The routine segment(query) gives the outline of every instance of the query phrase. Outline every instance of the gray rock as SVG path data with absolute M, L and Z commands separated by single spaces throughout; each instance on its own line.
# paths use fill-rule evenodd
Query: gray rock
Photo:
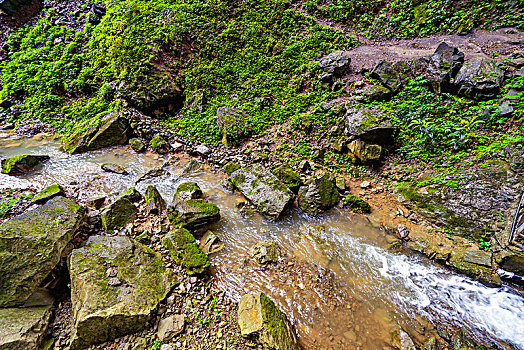
M 504 72 L 499 68 L 494 60 L 485 58 L 472 58 L 463 65 L 458 74 L 455 80 L 455 84 L 458 88 L 458 93 L 466 97 L 476 100 L 486 100 L 494 98 L 500 92 L 500 88 L 504 77 Z
M 273 262 L 278 262 L 280 255 L 280 250 L 276 242 L 270 241 L 260 241 L 250 248 L 250 254 L 255 260 L 258 264 L 262 265 Z
M 364 108 L 360 109 L 349 109 L 344 116 L 346 128 L 347 128 L 349 136 L 363 140 L 363 141 L 382 144 L 388 144 L 392 139 L 394 129 L 388 117 L 378 108 Z
M 392 92 L 396 94 L 402 85 L 402 79 L 400 75 L 388 61 L 380 60 L 371 72 L 370 76 L 378 80 L 381 84 Z
M 200 188 L 197 183 L 193 182 L 185 182 L 180 184 L 179 185 L 175 193 L 173 201 L 183 201 L 202 198 L 203 194 L 202 190 Z
M 257 209 L 260 212 L 271 219 L 276 220 L 280 218 L 285 210 L 290 206 L 294 198 L 294 193 L 276 177 L 260 164 L 256 164 L 243 168 L 239 169 L 232 173 L 230 179 L 232 183 Z
M 364 163 L 377 161 L 381 159 L 380 158 L 382 153 L 382 149 L 379 145 L 369 144 L 359 140 L 354 140 L 348 145 L 348 149 Z
M 205 273 L 208 269 L 210 265 L 208 257 L 197 244 L 193 235 L 188 230 L 181 228 L 183 229 L 175 229 L 164 236 L 161 241 L 162 245 L 168 250 L 171 257 L 177 265 L 181 266 L 190 275 L 199 275 Z
M 350 66 L 351 58 L 348 52 L 340 51 L 336 51 L 327 55 L 320 60 L 319 65 L 322 70 L 326 73 L 333 76 L 342 76 L 350 72 L 351 68 Z
M 505 117 L 509 117 L 513 114 L 514 110 L 513 106 L 511 105 L 509 101 L 504 101 L 502 104 L 497 107 L 498 111 L 499 111 L 501 116 Z
M 135 152 L 140 153 L 144 151 L 145 151 L 146 147 L 143 141 L 139 139 L 135 138 L 132 139 L 128 141 L 130 146 Z
M 134 219 L 137 212 L 137 209 L 133 203 L 124 197 L 120 197 L 114 202 L 102 210 L 100 215 L 101 215 L 102 226 L 107 233 L 111 234 L 123 228 L 126 224 Z
M 299 188 L 302 184 L 302 180 L 298 174 L 287 164 L 283 164 L 272 170 L 272 174 L 273 174 L 282 182 L 287 186 L 295 193 L 297 192 Z
M 128 237 L 122 236 L 111 237 L 101 236 L 91 236 L 82 248 L 73 250 L 69 258 L 69 268 L 71 279 L 71 297 L 73 313 L 73 331 L 71 335 L 71 349 L 82 349 L 94 344 L 113 339 L 123 335 L 139 331 L 145 327 L 153 311 L 157 308 L 159 301 L 164 299 L 176 282 L 176 278 L 172 272 L 165 267 L 160 254 Z M 116 278 L 121 283 L 110 283 L 110 278 L 106 273 L 108 267 L 115 268 L 117 272 Z
M 378 101 L 376 102 L 388 101 L 391 97 L 391 91 L 387 88 L 383 86 L 379 85 L 368 85 L 365 87 L 360 92 L 366 102 L 373 102 Z
M 178 335 L 182 333 L 184 329 L 185 323 L 185 315 L 174 315 L 161 320 L 158 327 L 158 331 L 157 335 L 159 340 L 163 342 L 169 342 Z
M 101 166 L 102 170 L 112 173 L 124 175 L 127 175 L 128 173 L 123 167 L 117 164 L 109 163 L 103 163 Z
M 159 192 L 155 186 L 149 185 L 146 189 L 144 196 L 145 201 L 148 208 L 151 213 L 161 214 L 166 208 L 166 203 Z
M 465 262 L 488 267 L 491 267 L 491 253 L 484 251 L 476 249 L 470 249 L 468 250 L 467 250 L 463 258 Z
M 447 92 L 451 92 L 452 88 L 451 81 L 458 73 L 464 62 L 464 53 L 460 52 L 457 48 L 449 46 L 447 43 L 442 42 L 437 48 L 434 54 L 417 59 L 413 63 L 413 70 L 415 75 L 424 77 L 428 79 L 433 89 L 436 93 Z
M 217 110 L 217 123 L 223 138 L 222 139 L 223 144 L 227 147 L 234 145 L 243 137 L 249 134 L 251 131 L 247 123 L 248 117 L 246 113 L 241 109 L 237 108 L 219 107 Z
M 309 215 L 316 216 L 325 211 L 337 205 L 340 200 L 340 196 L 337 189 L 334 176 L 330 173 L 326 173 L 317 178 L 310 179 L 305 185 L 301 187 L 298 193 L 298 205 L 300 209 Z
M 242 336 L 250 339 L 257 343 L 263 350 L 297 350 L 301 348 L 294 330 L 286 315 L 277 308 L 272 300 L 263 293 L 257 293 L 255 294 L 247 294 L 241 297 L 238 307 L 238 321 L 241 331 Z
M 50 159 L 50 157 L 46 155 L 24 155 L 14 156 L 1 160 L 1 173 L 9 175 L 22 175 L 27 173 L 35 168 L 43 162 Z
M 47 330 L 52 313 L 52 309 L 54 301 L 52 297 L 44 290 L 37 290 L 26 302 L 23 307 L 17 308 L 0 308 L 0 350 L 38 350 Z
M 211 153 L 212 152 L 210 148 L 202 144 L 198 146 L 197 146 L 195 150 L 195 153 L 203 157 L 208 157 Z
M 55 197 L 43 205 L 31 211 L 28 211 L 5 222 L 0 225 L 0 307 L 7 307 L 20 305 L 24 303 L 53 269 L 59 261 L 72 237 L 85 215 L 85 210 L 79 205 L 63 197 Z
M 182 200 L 178 200 L 173 203 L 173 205 L 167 208 L 167 216 L 171 224 L 175 227 L 180 228 L 180 227 L 192 230 L 200 229 L 220 220 L 220 210 L 215 204 L 207 202 L 203 199 L 198 199 Z

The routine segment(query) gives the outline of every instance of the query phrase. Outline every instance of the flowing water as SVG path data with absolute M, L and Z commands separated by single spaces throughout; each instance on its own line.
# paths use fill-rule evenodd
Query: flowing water
M 149 183 L 154 183 L 169 203 L 180 181 L 195 181 L 200 185 L 207 198 L 219 206 L 222 218 L 212 229 L 222 238 L 225 248 L 211 257 L 213 282 L 216 288 L 223 290 L 236 301 L 248 291 L 265 291 L 294 323 L 305 347 L 313 349 L 387 349 L 398 343 L 398 334 L 401 326 L 413 337 L 423 339 L 435 334 L 435 325 L 444 330 L 463 328 L 477 340 L 488 344 L 493 343 L 503 348 L 524 349 L 524 298 L 509 287 L 489 288 L 464 276 L 455 274 L 421 257 L 388 250 L 389 241 L 383 231 L 369 222 L 365 217 L 334 209 L 320 218 L 309 218 L 295 209 L 280 222 L 272 222 L 249 210 L 237 208 L 243 198 L 237 193 L 232 193 L 221 186 L 221 177 L 204 168 L 187 174 L 182 171 L 187 162 L 182 160 L 165 167 L 169 174 L 151 180 L 139 182 L 135 187 L 142 192 Z M 73 156 L 60 152 L 58 141 L 51 137 L 19 138 L 3 132 L 0 136 L 0 158 L 25 153 L 50 155 L 52 159 L 30 174 L 19 177 L 0 175 L 0 187 L 34 187 L 39 189 L 56 182 L 63 184 L 80 200 L 99 195 L 115 195 L 131 187 L 142 174 L 165 163 L 167 159 L 151 154 L 136 154 L 127 147 L 119 147 Z M 282 263 L 270 268 L 259 268 L 249 258 L 248 249 L 256 242 L 269 239 L 278 242 L 285 257 Z M 129 171 L 129 175 L 106 174 L 99 168 L 103 162 L 119 163 Z

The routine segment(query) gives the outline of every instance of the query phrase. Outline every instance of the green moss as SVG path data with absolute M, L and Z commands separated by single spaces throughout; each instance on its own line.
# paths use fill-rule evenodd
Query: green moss
M 199 209 L 201 213 L 206 214 L 204 215 L 214 216 L 219 214 L 219 209 L 215 204 L 206 202 L 205 200 L 201 199 L 192 199 L 184 202 L 186 203 L 186 204 L 192 207 Z
M 208 257 L 198 246 L 193 235 L 187 229 L 177 229 L 169 233 L 162 239 L 162 243 L 169 251 L 170 255 L 175 262 L 183 268 L 187 270 L 188 274 L 201 274 L 205 272 L 210 265 Z
M 123 227 L 130 221 L 134 218 L 137 210 L 135 206 L 127 198 L 121 197 L 113 203 L 102 211 L 101 216 L 102 225 L 105 231 L 110 234 L 117 230 L 121 229 Z
M 432 213 L 436 211 L 436 207 L 430 203 L 430 199 L 428 196 L 418 192 L 416 189 L 408 185 L 401 185 L 397 187 L 397 191 L 406 199 L 415 205 L 415 207 L 421 209 L 426 210 Z
M 154 149 L 152 150 L 158 151 L 166 147 L 167 146 L 167 142 L 159 135 L 155 135 L 151 141 L 151 147 Z
M 227 175 L 231 176 L 232 173 L 241 168 L 240 167 L 238 164 L 234 163 L 227 163 L 223 168 Z
M 54 184 L 50 186 L 49 186 L 43 190 L 33 197 L 31 201 L 34 202 L 39 202 L 47 200 L 55 196 L 65 196 L 65 193 L 62 187 L 58 184 Z
M 274 175 L 281 181 L 285 184 L 292 190 L 297 190 L 301 186 L 302 182 L 300 176 L 287 164 L 283 164 L 278 167 L 272 170 L 273 175 Z
M 187 182 L 180 184 L 177 188 L 175 195 L 182 192 L 202 192 L 199 186 L 194 182 Z
M 23 170 L 30 170 L 40 164 L 40 162 L 50 158 L 47 156 L 37 156 L 29 155 L 25 154 L 25 155 L 12 156 L 1 161 L 1 171 L 3 174 L 14 175 L 19 175 L 23 173 Z
M 369 204 L 369 203 L 357 196 L 352 194 L 349 194 L 344 197 L 344 205 L 350 208 L 354 211 L 369 213 L 371 212 L 371 208 Z

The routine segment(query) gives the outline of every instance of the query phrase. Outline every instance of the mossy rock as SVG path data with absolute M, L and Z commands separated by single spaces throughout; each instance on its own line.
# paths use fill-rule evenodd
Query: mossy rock
M 71 349 L 83 349 L 91 345 L 111 340 L 124 335 L 137 332 L 145 328 L 154 310 L 158 307 L 158 303 L 165 298 L 176 282 L 176 278 L 170 269 L 166 268 L 161 256 L 148 247 L 126 236 L 91 236 L 83 247 L 75 250 L 70 255 L 68 263 L 71 280 L 71 298 L 73 313 L 73 330 L 71 336 Z
M 365 142 L 358 140 L 353 140 L 348 146 L 349 151 L 350 151 L 364 163 L 375 162 L 379 160 L 381 156 L 382 152 L 381 146 L 373 144 L 368 144 Z
M 111 234 L 115 231 L 119 230 L 125 226 L 128 222 L 132 221 L 135 217 L 137 210 L 135 206 L 131 201 L 124 197 L 120 197 L 114 202 L 102 210 L 100 215 L 103 228 L 107 233 Z
M 391 142 L 394 131 L 393 125 L 386 114 L 377 107 L 372 108 L 365 107 L 361 108 L 354 108 L 348 109 L 344 117 L 346 127 L 348 131 L 348 135 L 354 138 L 357 138 L 365 142 L 383 144 L 387 144 Z
M 51 157 L 44 155 L 20 155 L 7 158 L 1 161 L 1 170 L 2 174 L 13 175 L 22 175 L 32 170 L 44 161 L 49 160 Z
M 231 176 L 232 173 L 239 169 L 240 169 L 240 165 L 239 165 L 236 163 L 227 163 L 223 168 L 227 175 Z
M 347 194 L 344 198 L 343 202 L 345 206 L 353 210 L 354 211 L 366 213 L 370 213 L 371 212 L 371 208 L 369 204 L 369 203 L 357 196 L 352 194 Z
M 264 215 L 274 220 L 278 220 L 286 209 L 290 206 L 294 198 L 294 193 L 274 175 L 261 165 L 256 164 L 243 168 L 239 169 L 232 173 L 230 177 L 231 182 L 250 202 L 254 204 L 258 211 Z
M 250 248 L 250 254 L 255 260 L 258 264 L 262 265 L 273 262 L 278 262 L 280 255 L 280 249 L 277 243 L 272 241 L 260 241 Z
M 108 172 L 123 175 L 128 175 L 128 173 L 125 169 L 125 168 L 117 164 L 111 163 L 103 163 L 100 168 L 106 172 Z
M 298 339 L 292 326 L 284 313 L 279 310 L 271 299 L 264 293 L 245 294 L 241 299 L 238 305 L 238 321 L 241 331 L 242 336 L 248 338 L 253 341 L 263 349 L 284 350 L 297 350 L 301 349 Z
M 116 199 L 123 198 L 127 199 L 133 203 L 135 203 L 140 202 L 143 198 L 142 194 L 141 193 L 137 191 L 135 187 L 132 187 L 125 192 L 120 194 Z
M 155 186 L 149 185 L 146 189 L 145 194 L 144 192 L 144 197 L 146 204 L 149 209 L 149 211 L 155 213 L 159 214 L 163 212 L 166 208 L 166 203 L 159 192 Z
M 210 265 L 207 255 L 200 249 L 193 235 L 188 230 L 181 228 L 182 229 L 177 229 L 170 232 L 161 240 L 162 245 L 169 250 L 170 255 L 177 265 L 178 265 L 185 269 L 189 275 L 202 274 L 206 272 Z
M 167 142 L 159 135 L 155 135 L 151 141 L 151 146 L 153 150 L 161 154 L 166 154 L 169 150 L 169 146 Z
M 78 131 L 74 133 L 64 141 L 64 149 L 71 154 L 77 154 L 109 147 L 126 144 L 128 140 L 129 125 L 126 117 L 120 112 L 115 111 L 106 115 L 101 122 L 91 121 L 87 121 L 78 127 Z
M 381 84 L 388 89 L 393 93 L 398 92 L 402 85 L 402 79 L 400 75 L 394 68 L 392 64 L 384 60 L 380 60 L 371 72 L 370 76 L 380 81 Z
M 130 146 L 135 152 L 140 153 L 144 151 L 146 147 L 143 141 L 139 139 L 135 138 L 132 139 L 128 141 Z
M 325 173 L 317 178 L 312 178 L 303 186 L 299 189 L 298 196 L 298 205 L 301 210 L 311 216 L 316 216 L 325 211 L 337 205 L 340 200 L 340 196 L 336 184 L 335 177 L 329 173 Z
M 230 147 L 236 144 L 244 137 L 250 134 L 251 130 L 248 124 L 248 116 L 242 109 L 225 107 L 219 107 L 217 110 L 217 124 L 222 135 L 222 141 L 225 147 Z
M 272 170 L 272 174 L 273 174 L 281 181 L 287 186 L 295 193 L 297 192 L 299 188 L 302 184 L 302 180 L 298 174 L 287 164 L 283 164 Z
M 203 194 L 202 190 L 200 188 L 197 183 L 193 182 L 184 182 L 179 185 L 174 195 L 174 202 L 178 201 L 182 201 L 202 198 Z
M 208 226 L 220 220 L 220 210 L 215 204 L 209 203 L 202 199 L 191 199 L 183 201 L 182 200 L 176 201 L 173 205 L 168 207 L 167 212 L 167 216 L 170 222 L 174 227 L 181 228 L 185 228 L 190 230 L 194 230 Z
M 23 304 L 59 262 L 62 255 L 85 215 L 85 211 L 83 207 L 63 197 L 54 197 L 45 204 L 31 211 L 28 211 L 5 222 L 0 225 L 0 307 L 16 306 Z
M 499 276 L 491 270 L 491 254 L 487 252 L 482 252 L 475 248 L 459 247 L 455 247 L 451 254 L 449 261 L 449 264 L 460 272 L 470 277 L 478 280 L 485 285 L 492 287 L 497 287 L 501 285 L 501 280 Z
M 65 196 L 65 192 L 63 188 L 58 184 L 53 184 L 44 189 L 34 196 L 31 200 L 33 202 L 38 203 L 42 203 L 47 201 L 48 200 L 57 196 Z
M 476 100 L 487 100 L 495 98 L 499 93 L 504 77 L 504 71 L 498 67 L 496 62 L 494 60 L 486 58 L 472 58 L 465 63 L 457 74 L 454 84 L 458 87 L 458 93 L 466 97 Z

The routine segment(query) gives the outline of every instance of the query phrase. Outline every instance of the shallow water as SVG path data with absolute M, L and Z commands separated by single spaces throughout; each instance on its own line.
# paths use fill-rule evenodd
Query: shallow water
M 225 248 L 211 257 L 214 285 L 236 300 L 243 294 L 250 291 L 263 291 L 273 298 L 295 325 L 306 348 L 373 349 L 392 348 L 398 337 L 399 325 L 412 335 L 424 337 L 434 334 L 428 323 L 439 324 L 446 328 L 466 328 L 478 340 L 495 343 L 504 348 L 524 348 L 524 299 L 509 288 L 489 288 L 466 277 L 452 273 L 419 256 L 411 256 L 388 250 L 388 240 L 381 228 L 373 226 L 366 218 L 336 208 L 320 218 L 310 218 L 294 210 L 280 222 L 272 222 L 253 212 L 241 212 L 236 205 L 244 199 L 237 193 L 230 193 L 220 185 L 221 177 L 205 169 L 185 175 L 181 172 L 187 162 L 181 161 L 165 168 L 170 172 L 166 176 L 138 183 L 137 189 L 142 192 L 149 183 L 154 183 L 166 200 L 170 201 L 178 184 L 184 181 L 197 181 L 208 199 L 220 207 L 222 218 L 212 229 L 219 235 L 225 244 Z M 8 133 L 0 133 L 0 158 L 25 153 L 51 155 L 51 160 L 35 171 L 22 177 L 0 176 L 0 187 L 43 187 L 53 183 L 73 184 L 74 193 L 80 200 L 102 194 L 115 195 L 134 185 L 137 179 L 148 170 L 163 165 L 168 159 L 151 154 L 136 154 L 127 147 L 119 147 L 73 156 L 60 152 L 58 141 L 50 137 L 18 138 Z M 249 258 L 248 250 L 256 242 L 269 239 L 277 241 L 286 257 L 282 264 L 266 269 L 255 266 Z M 106 173 L 99 168 L 103 162 L 117 163 L 125 167 L 131 174 L 125 176 Z

